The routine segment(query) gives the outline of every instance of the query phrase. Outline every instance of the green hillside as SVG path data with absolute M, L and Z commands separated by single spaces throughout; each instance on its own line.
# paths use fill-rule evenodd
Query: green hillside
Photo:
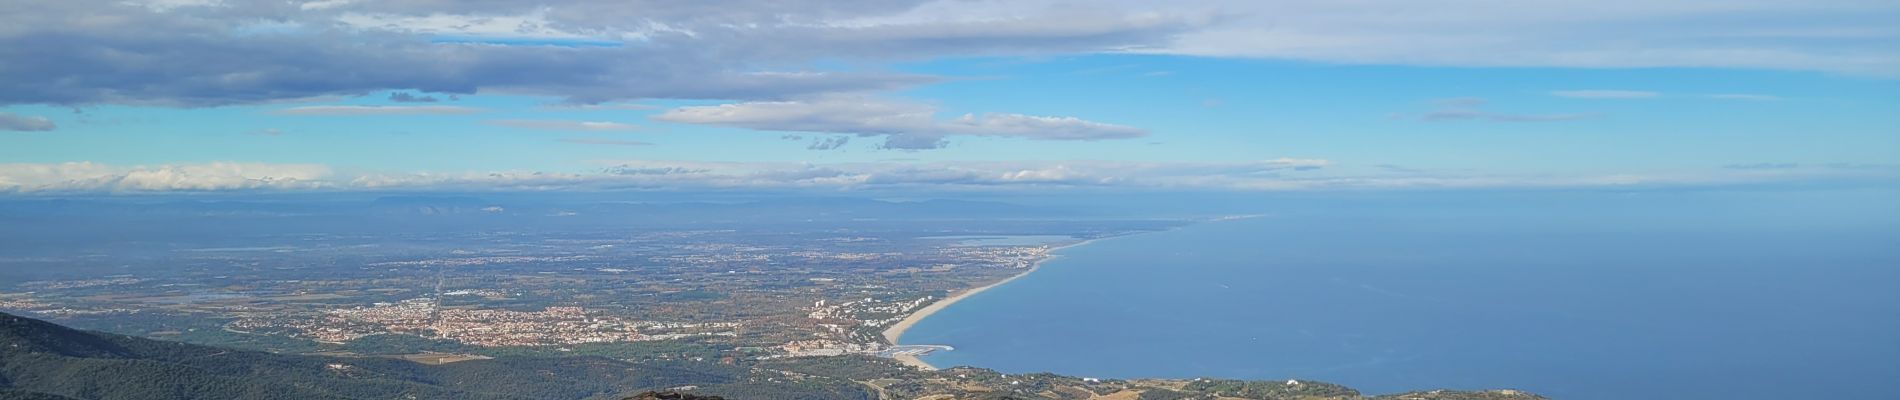
M 227 349 L 77 330 L 37 320 L 0 313 L 0 399 L 162 400 L 171 399 L 536 399 L 705 398 L 718 395 L 728 399 L 1067 399 L 1120 398 L 1161 399 L 1291 399 L 1534 400 L 1542 397 L 1515 391 L 1432 391 L 1368 397 L 1343 386 L 1311 381 L 1173 380 L 1097 380 L 1050 374 L 1005 374 L 986 369 L 961 367 L 932 372 L 903 366 L 890 360 L 864 356 L 782 359 L 732 365 L 711 362 L 619 360 L 599 357 L 534 358 L 512 357 L 429 365 L 391 358 L 296 355 Z

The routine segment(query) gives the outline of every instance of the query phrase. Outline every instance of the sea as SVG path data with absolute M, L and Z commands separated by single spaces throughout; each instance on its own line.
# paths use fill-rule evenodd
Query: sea
M 920 322 L 902 337 L 903 344 L 943 344 L 956 348 L 923 357 L 937 367 L 968 365 L 1015 373 L 1042 371 L 1095 378 L 1176 378 L 1309 379 L 1343 384 L 1373 395 L 1430 389 L 1522 389 L 1558 399 L 1900 399 L 1900 197 L 1893 189 L 1826 189 L 1414 194 L 1313 197 L 1262 206 L 1258 217 L 1191 224 L 1178 229 L 1114 237 L 1064 249 L 1030 275 L 965 299 Z

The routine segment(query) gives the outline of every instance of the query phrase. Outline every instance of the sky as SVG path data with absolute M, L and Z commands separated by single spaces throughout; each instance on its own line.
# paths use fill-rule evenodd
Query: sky
M 562 0 L 541 2 L 159 0 L 129 1 L 4 2 L 0 14 L 0 195 L 254 191 L 446 190 L 511 191 L 744 188 L 994 190 L 1077 188 L 1264 191 L 1344 189 L 1638 187 L 1900 183 L 1900 25 L 1900 3 L 1889 1 L 1322 1 L 878 1 L 738 1 L 704 2 Z

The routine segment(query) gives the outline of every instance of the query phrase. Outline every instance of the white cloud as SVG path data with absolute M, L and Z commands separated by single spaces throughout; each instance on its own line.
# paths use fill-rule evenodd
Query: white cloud
M 327 105 L 325 106 L 308 106 L 294 107 L 278 110 L 273 113 L 285 115 L 328 116 L 383 115 L 440 115 L 471 114 L 483 112 L 484 109 L 458 106 L 376 106 L 354 105 Z
M 1512 114 L 1462 110 L 1442 110 L 1428 113 L 1424 116 L 1424 120 L 1433 121 L 1460 120 L 1465 119 L 1479 119 L 1502 122 L 1549 122 L 1581 120 L 1599 117 L 1599 114 L 1585 113 L 1541 114 Z
M 1664 97 L 1663 93 L 1651 91 L 1594 89 L 1590 90 L 1563 90 L 1549 92 L 1552 96 L 1585 99 L 1642 99 Z M 1783 99 L 1778 96 L 1758 94 L 1726 93 L 1717 94 L 1685 95 L 1676 97 L 1684 97 L 1723 100 L 1762 101 L 1775 101 Z
M 1500 122 L 1544 122 L 1567 121 L 1595 118 L 1601 115 L 1586 113 L 1523 114 L 1490 112 L 1482 108 L 1488 101 L 1480 98 L 1463 97 L 1436 100 L 1432 102 L 1435 108 L 1419 116 L 1419 120 L 1434 121 L 1478 120 Z
M 832 187 L 855 188 L 896 187 L 925 188 L 959 187 L 974 188 L 1027 187 L 1229 188 L 1237 187 L 1248 181 L 1283 179 L 1282 173 L 1300 174 L 1324 168 L 1332 163 L 1326 160 L 1282 158 L 1258 161 L 1215 163 L 1130 162 L 1081 160 L 1069 161 L 1020 161 L 901 163 L 836 163 L 832 164 L 646 161 L 622 161 L 612 163 L 607 172 L 612 175 L 633 178 L 650 184 L 683 183 L 740 187 Z
M 641 141 L 601 138 L 581 137 L 583 138 L 563 138 L 558 140 L 562 142 L 576 144 L 599 145 L 630 146 L 647 146 L 652 145 L 652 143 Z
M 706 162 L 637 160 L 600 162 L 603 167 L 595 172 L 494 171 L 337 174 L 321 165 L 220 163 L 125 167 L 83 162 L 58 164 L 0 164 L 0 193 L 127 193 L 175 191 L 286 190 L 571 191 L 745 189 L 912 190 L 1116 189 L 1139 190 L 1270 190 L 1655 187 L 1707 186 L 1821 182 L 1900 182 L 1900 168 L 1892 165 L 1827 163 L 1818 164 L 1776 163 L 1742 164 L 1663 173 L 1487 174 L 1435 171 L 1371 164 L 1336 171 L 1334 162 L 1318 159 L 1279 158 L 1270 160 L 1225 162 L 1015 161 L 812 163 L 774 162 Z
M 1089 121 L 1073 117 L 1057 117 L 999 113 L 980 116 L 966 114 L 945 124 L 948 132 L 969 135 L 1019 137 L 1047 140 L 1092 140 L 1136 138 L 1146 136 L 1148 131 L 1133 127 Z
M 0 112 L 0 131 L 50 131 L 57 128 L 57 124 L 45 117 L 33 116 L 24 116 L 4 112 Z
M 1812 70 L 1891 76 L 1900 70 L 1900 55 L 1879 44 L 1900 40 L 1900 32 L 1886 22 L 1900 17 L 1900 3 L 1852 0 L 1793 2 L 1765 0 L 1702 1 L 1637 0 L 1507 3 L 1484 0 L 1453 0 L 1428 2 L 1295 0 L 1261 1 L 1232 0 L 1169 4 L 1173 11 L 1204 10 L 1224 17 L 1175 36 L 1169 45 L 1137 51 L 1158 53 L 1310 60 L 1341 63 L 1452 66 L 1575 67 L 1595 68 L 1702 67 Z
M 710 106 L 697 106 L 674 108 L 651 118 L 659 121 L 724 126 L 773 131 L 839 133 L 886 137 L 882 147 L 896 149 L 930 149 L 942 147 L 949 136 L 982 136 L 1011 137 L 1044 140 L 1079 140 L 1084 141 L 1146 137 L 1147 131 L 1132 127 L 1084 120 L 1072 117 L 1035 116 L 1008 113 L 970 114 L 947 120 L 936 119 L 937 107 L 925 104 L 884 100 L 851 96 L 831 96 L 804 100 L 734 103 Z
M 299 4 L 299 8 L 303 10 L 318 10 L 329 9 L 344 6 L 356 1 L 354 0 L 319 0 L 315 1 L 309 1 Z
M 856 97 L 831 97 L 817 100 L 750 102 L 674 108 L 651 118 L 667 122 L 718 125 L 763 130 L 870 134 L 897 134 L 932 125 L 936 108 L 922 104 L 880 101 Z
M 0 191 L 31 192 L 58 192 L 81 191 L 116 192 L 209 191 L 255 189 L 315 189 L 329 186 L 324 179 L 330 175 L 330 168 L 321 165 L 295 164 L 233 163 L 223 162 L 212 163 L 122 167 L 85 162 L 55 164 L 0 164 Z
M 1595 99 L 1623 99 L 1652 98 L 1660 96 L 1660 93 L 1651 91 L 1621 90 L 1600 90 L 1571 90 L 1551 91 L 1552 96 L 1572 98 Z
M 1094 188 L 1162 190 L 1292 190 L 1649 187 L 1749 184 L 1827 180 L 1900 181 L 1895 169 L 1806 168 L 1787 170 L 1740 170 L 1724 168 L 1664 173 L 1502 174 L 1437 173 L 1419 170 L 1397 172 L 1369 166 L 1373 174 L 1326 172 L 1335 164 L 1327 160 L 1283 158 L 1248 162 L 1207 162 L 1021 161 L 895 163 L 848 163 L 700 162 L 639 160 L 612 162 L 603 174 L 490 173 L 398 178 L 385 176 L 381 182 L 408 187 L 490 190 L 494 189 L 577 190 L 713 188 L 809 188 L 852 190 L 950 190 L 1075 189 Z
M 389 30 L 440 35 L 456 35 L 547 38 L 580 38 L 586 36 L 564 32 L 551 26 L 542 13 L 536 12 L 523 15 L 463 15 L 443 13 L 432 13 L 420 15 L 345 13 L 335 18 L 342 25 L 361 30 Z M 324 8 L 337 8 L 333 6 Z
M 0 191 L 29 193 L 203 191 L 230 190 L 362 190 L 391 189 L 496 190 L 608 190 L 634 188 L 685 189 L 735 187 L 760 188 L 981 188 L 1028 187 L 1235 188 L 1258 186 L 1257 181 L 1281 179 L 1280 173 L 1305 173 L 1331 164 L 1324 160 L 1282 158 L 1262 161 L 1222 163 L 1137 163 L 1102 161 L 1059 161 L 811 164 L 803 163 L 738 162 L 616 161 L 594 173 L 559 173 L 532 171 L 437 173 L 376 173 L 339 175 L 322 165 L 238 163 L 188 164 L 126 167 L 84 162 L 56 164 L 0 164 Z M 596 144 L 620 144 L 624 142 L 577 139 L 569 142 Z
M 536 120 L 505 119 L 484 121 L 484 123 L 492 125 L 523 129 L 536 130 L 594 131 L 623 131 L 640 129 L 638 126 L 624 123 L 603 121 Z
M 613 110 L 636 111 L 652 110 L 662 108 L 654 105 L 633 103 L 612 103 L 590 104 L 577 104 L 562 103 L 541 106 L 542 108 L 553 109 L 571 109 L 595 111 L 598 110 Z

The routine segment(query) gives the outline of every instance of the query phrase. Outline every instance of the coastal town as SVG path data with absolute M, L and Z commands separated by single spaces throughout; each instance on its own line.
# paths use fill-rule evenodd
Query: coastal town
M 731 230 L 660 231 L 563 238 L 555 241 L 477 233 L 464 237 L 428 238 L 442 245 L 380 252 L 348 243 L 382 239 L 323 236 L 303 237 L 304 246 L 276 242 L 254 245 L 224 244 L 206 250 L 157 253 L 164 257 L 123 263 L 166 263 L 179 268 L 120 274 L 104 278 L 28 280 L 0 287 L 0 309 L 124 333 L 291 352 L 372 352 L 396 355 L 426 353 L 511 354 L 576 350 L 609 354 L 645 354 L 656 351 L 677 356 L 762 359 L 867 355 L 895 358 L 922 367 L 916 356 L 951 348 L 937 345 L 898 345 L 898 336 L 905 328 L 964 294 L 1029 272 L 1056 247 L 1086 239 L 1166 226 L 1144 223 L 1076 223 L 1068 235 L 897 234 L 852 230 L 795 236 L 755 236 Z M 12 262 L 48 264 L 66 262 L 48 258 Z M 260 256 L 289 261 L 262 262 Z
M 700 336 L 733 336 L 738 323 L 674 323 L 626 320 L 607 316 L 591 316 L 581 307 L 552 307 L 530 312 L 499 310 L 441 308 L 431 298 L 417 298 L 394 303 L 379 303 L 372 306 L 328 311 L 318 318 L 276 318 L 240 319 L 227 324 L 226 329 L 241 332 L 288 330 L 290 335 L 327 343 L 344 343 L 371 335 L 402 334 L 449 340 L 469 345 L 485 347 L 564 345 L 682 339 Z

